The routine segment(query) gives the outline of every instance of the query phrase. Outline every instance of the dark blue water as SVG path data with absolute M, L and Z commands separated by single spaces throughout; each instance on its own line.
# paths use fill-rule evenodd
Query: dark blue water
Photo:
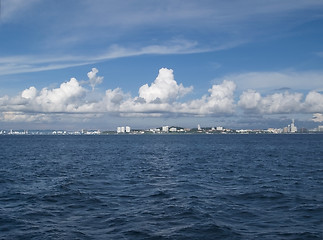
M 318 239 L 323 240 L 323 135 L 161 135 L 115 136 L 0 136 L 0 239 Z

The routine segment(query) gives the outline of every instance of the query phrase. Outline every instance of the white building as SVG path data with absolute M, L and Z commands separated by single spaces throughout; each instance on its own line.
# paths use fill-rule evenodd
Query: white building
M 287 128 L 285 127 L 283 131 L 283 132 L 287 133 L 285 132 L 290 133 L 296 133 L 297 131 L 297 127 L 295 125 L 294 119 L 292 119 L 292 123 L 287 126 Z
M 148 130 L 151 132 L 154 133 L 160 133 L 160 129 L 158 128 L 152 128 Z
M 125 129 L 126 133 L 130 133 L 131 129 L 129 126 L 128 127 L 127 125 Z
M 169 130 L 169 126 L 162 126 L 162 132 L 168 132 Z
M 292 119 L 292 122 L 290 126 L 290 132 L 293 133 L 297 132 L 297 127 L 295 126 L 294 119 Z
M 117 127 L 117 133 L 125 133 L 125 127 Z
M 217 129 L 215 130 L 219 131 L 223 131 L 223 127 L 219 126 L 215 128 Z
M 117 127 L 117 133 L 130 133 L 131 131 L 131 130 L 130 126 L 125 126 L 127 127 L 122 126 L 121 127 Z

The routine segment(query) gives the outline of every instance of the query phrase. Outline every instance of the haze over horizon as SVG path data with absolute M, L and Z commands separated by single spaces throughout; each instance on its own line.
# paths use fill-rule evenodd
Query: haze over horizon
M 284 127 L 294 118 L 297 126 L 311 128 L 323 124 L 323 2 L 315 0 L 259 1 L 254 0 L 229 2 L 225 1 L 133 1 L 73 0 L 69 1 L 29 0 L 2 0 L 0 22 L 0 129 L 18 128 L 23 129 L 63 129 L 76 130 L 84 128 L 114 130 L 117 126 L 128 125 L 133 128 L 158 127 L 165 125 L 176 125 L 184 127 L 209 126 L 223 126 L 229 128 L 253 128 Z

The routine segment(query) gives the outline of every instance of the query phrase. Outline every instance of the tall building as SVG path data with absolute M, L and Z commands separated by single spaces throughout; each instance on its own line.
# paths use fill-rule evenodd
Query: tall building
M 295 125 L 294 119 L 292 119 L 292 122 L 290 126 L 290 132 L 293 133 L 297 132 L 297 127 Z

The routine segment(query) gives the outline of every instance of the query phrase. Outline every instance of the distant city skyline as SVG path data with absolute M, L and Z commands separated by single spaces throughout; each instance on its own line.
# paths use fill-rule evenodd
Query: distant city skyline
M 137 134 L 152 133 L 156 134 L 165 133 L 204 133 L 208 134 L 225 133 L 246 134 L 250 133 L 275 134 L 313 133 L 323 133 L 323 125 L 318 125 L 316 128 L 308 129 L 302 127 L 300 128 L 297 127 L 293 118 L 291 123 L 285 126 L 279 128 L 275 128 L 271 127 L 266 129 L 236 129 L 226 128 L 222 126 L 211 126 L 201 127 L 199 123 L 196 127 L 190 128 L 185 128 L 181 126 L 167 126 L 169 125 L 151 128 L 133 129 L 129 126 L 118 126 L 115 130 L 101 129 L 83 129 L 79 130 L 57 129 L 48 129 L 44 130 L 30 129 L 9 129 L 11 130 L 0 129 L 0 135 L 104 135 L 113 133 L 120 134 Z
M 119 126 L 135 128 L 150 128 L 158 126 L 176 125 L 191 128 L 197 126 L 221 126 L 234 129 L 263 129 L 287 126 L 294 118 L 298 127 L 313 128 L 323 124 L 323 2 L 315 0 L 303 1 L 298 0 L 276 1 L 238 1 L 232 2 L 216 1 L 179 1 L 175 0 L 155 1 L 94 1 L 5 0 L 1 2 L 0 37 L 0 129 L 103 129 L 114 130 Z

